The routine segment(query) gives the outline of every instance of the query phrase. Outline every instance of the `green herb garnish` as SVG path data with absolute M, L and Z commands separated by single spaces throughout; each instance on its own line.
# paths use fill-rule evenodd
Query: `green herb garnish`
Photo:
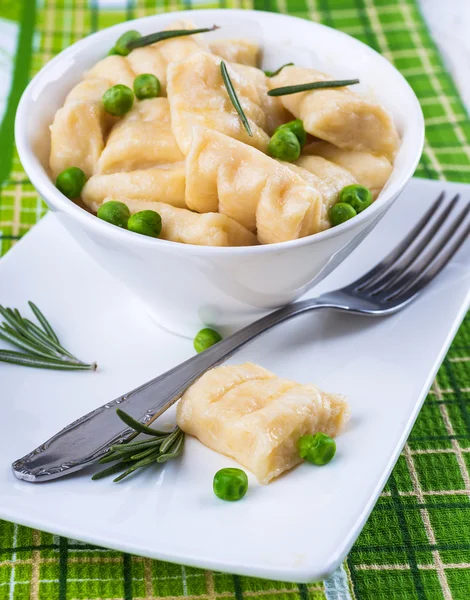
M 294 63 L 290 62 L 291 63 L 287 63 L 281 66 L 275 71 L 270 71 L 268 70 L 264 71 L 265 75 L 270 78 L 275 76 L 279 74 L 283 68 L 284 68 L 288 66 L 294 66 Z
M 0 314 L 4 320 L 0 327 L 0 339 L 5 341 L 19 348 L 22 352 L 6 350 L 0 350 L 0 362 L 8 363 L 23 366 L 59 370 L 97 370 L 96 363 L 87 364 L 81 361 L 71 354 L 60 344 L 59 339 L 44 315 L 35 304 L 30 301 L 29 304 L 41 327 L 30 320 L 22 317 L 17 309 L 5 308 L 0 305 Z
M 220 65 L 220 69 L 222 77 L 230 99 L 234 107 L 239 115 L 242 122 L 249 136 L 253 138 L 253 134 L 250 125 L 237 96 L 229 75 L 227 69 L 225 62 L 221 61 Z
M 342 80 L 320 81 L 296 85 L 290 86 L 286 86 L 273 89 L 267 92 L 269 96 L 283 96 L 310 90 L 330 88 L 343 87 L 360 83 L 359 79 L 352 79 L 350 80 Z
M 182 30 L 168 30 L 154 33 L 132 40 L 127 43 L 127 47 L 129 51 L 139 47 L 150 45 L 160 41 L 177 37 L 185 36 L 209 32 L 219 29 L 221 27 L 215 25 L 210 28 L 204 28 L 189 30 L 184 29 Z
M 126 441 L 110 447 L 108 451 L 98 462 L 101 464 L 118 461 L 116 464 L 93 475 L 92 479 L 97 480 L 124 471 L 112 481 L 116 482 L 120 481 L 130 474 L 139 469 L 154 463 L 163 463 L 180 456 L 183 450 L 185 434 L 177 425 L 171 432 L 165 432 L 153 429 L 135 419 L 120 409 L 115 410 L 119 418 L 136 432 Z M 149 437 L 132 441 L 138 434 L 143 434 Z

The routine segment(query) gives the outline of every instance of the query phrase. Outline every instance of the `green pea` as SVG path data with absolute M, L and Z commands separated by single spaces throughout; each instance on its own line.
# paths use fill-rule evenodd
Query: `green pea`
M 330 222 L 332 226 L 336 226 L 349 220 L 357 215 L 357 213 L 353 207 L 349 204 L 343 202 L 339 202 L 331 207 L 329 211 L 329 216 Z
M 364 210 L 372 204 L 373 199 L 371 191 L 366 187 L 356 184 L 346 186 L 342 189 L 339 195 L 339 202 L 350 204 L 358 214 Z
M 161 87 L 160 82 L 158 78 L 152 74 L 141 74 L 136 77 L 134 81 L 133 86 L 134 92 L 136 97 L 140 100 L 158 97 L 160 94 Z
M 298 443 L 299 453 L 302 458 L 316 465 L 324 465 L 331 461 L 335 455 L 336 451 L 336 444 L 334 439 L 324 433 L 318 432 L 313 435 L 305 435 L 300 438 Z
M 274 158 L 285 161 L 293 162 L 299 158 L 301 150 L 299 141 L 294 133 L 288 129 L 284 128 L 284 129 L 281 128 L 273 134 L 268 145 L 268 154 Z
M 216 331 L 210 328 L 204 328 L 198 332 L 194 339 L 193 345 L 197 353 L 202 352 L 223 339 L 221 335 Z
M 122 116 L 131 110 L 134 100 L 134 95 L 131 89 L 123 84 L 117 84 L 108 89 L 103 95 L 102 99 L 105 110 L 110 114 L 114 116 Z
M 114 48 L 115 52 L 113 53 L 123 56 L 127 56 L 131 50 L 127 46 L 128 43 L 135 40 L 140 38 L 141 34 L 137 31 L 133 30 L 130 30 L 121 35 L 116 42 Z
M 108 51 L 107 56 L 118 55 L 119 55 L 119 53 L 116 49 L 116 47 L 113 47 Z
M 248 478 L 246 474 L 243 470 L 236 468 L 225 468 L 218 471 L 215 475 L 213 481 L 213 491 L 218 498 L 228 501 L 237 501 L 244 497 L 248 489 Z
M 97 217 L 107 222 L 122 228 L 127 228 L 127 223 L 130 217 L 130 211 L 125 203 L 117 201 L 107 201 L 100 206 L 97 212 Z
M 69 167 L 59 174 L 56 179 L 56 187 L 66 196 L 70 199 L 75 199 L 79 197 L 86 182 L 86 177 L 84 172 L 79 167 Z
M 161 216 L 155 211 L 149 210 L 145 210 L 133 214 L 129 219 L 127 225 L 129 230 L 140 234 L 152 237 L 157 237 L 161 234 L 162 224 Z
M 280 130 L 287 129 L 293 133 L 294 133 L 298 140 L 301 148 L 303 148 L 306 143 L 307 139 L 307 133 L 304 128 L 302 119 L 297 119 L 281 125 L 274 130 L 274 134 Z

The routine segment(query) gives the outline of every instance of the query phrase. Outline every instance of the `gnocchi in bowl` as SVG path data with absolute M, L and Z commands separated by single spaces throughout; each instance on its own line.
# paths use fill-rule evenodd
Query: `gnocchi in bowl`
M 24 94 L 17 113 L 16 134 L 20 157 L 30 178 L 64 226 L 96 260 L 135 291 L 164 326 L 188 335 L 200 328 L 201 322 L 233 329 L 263 312 L 297 298 L 328 273 L 357 245 L 402 190 L 417 164 L 423 144 L 423 119 L 416 97 L 400 74 L 383 58 L 356 40 L 329 28 L 296 18 L 254 11 L 203 10 L 153 16 L 109 28 L 81 41 L 58 55 L 35 77 Z

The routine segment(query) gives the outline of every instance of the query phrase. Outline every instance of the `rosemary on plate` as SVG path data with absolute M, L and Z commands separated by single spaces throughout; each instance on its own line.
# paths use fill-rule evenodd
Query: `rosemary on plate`
M 289 63 L 284 64 L 274 71 L 270 71 L 268 70 L 264 71 L 266 76 L 271 78 L 279 74 L 282 70 L 283 69 L 288 66 L 294 66 L 294 63 L 291 62 Z
M 185 29 L 179 30 L 167 30 L 154 33 L 129 41 L 126 45 L 129 50 L 153 44 L 157 42 L 177 37 L 185 36 L 209 32 L 219 29 L 219 26 L 215 25 L 209 28 L 202 28 L 189 30 Z
M 330 88 L 343 87 L 360 83 L 359 79 L 351 79 L 349 80 L 340 80 L 320 81 L 276 88 L 275 88 L 267 92 L 269 96 L 281 96 L 288 95 L 310 90 Z
M 234 107 L 239 115 L 242 122 L 249 136 L 253 138 L 253 134 L 248 120 L 238 99 L 237 95 L 230 78 L 225 62 L 221 61 L 220 65 L 220 69 L 223 80 L 229 97 Z
M 108 451 L 98 462 L 102 464 L 116 461 L 118 463 L 95 474 L 91 479 L 96 480 L 124 471 L 112 481 L 117 482 L 139 469 L 155 463 L 163 463 L 180 456 L 183 450 L 185 434 L 177 425 L 171 432 L 159 431 L 141 423 L 120 409 L 116 409 L 116 413 L 123 422 L 134 430 L 134 434 L 125 442 L 110 447 Z M 148 438 L 142 438 L 132 441 L 138 434 L 145 434 Z
M 4 320 L 0 327 L 0 339 L 8 342 L 22 351 L 0 350 L 0 362 L 4 362 L 23 366 L 59 370 L 96 370 L 97 363 L 88 364 L 79 360 L 62 346 L 56 334 L 44 315 L 34 303 L 30 301 L 29 305 L 40 326 L 28 319 L 23 317 L 17 309 L 6 308 L 0 305 L 0 314 Z

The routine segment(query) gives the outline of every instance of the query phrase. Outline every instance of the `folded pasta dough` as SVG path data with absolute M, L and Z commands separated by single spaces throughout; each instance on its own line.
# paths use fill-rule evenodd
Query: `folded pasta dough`
M 89 79 L 81 82 L 72 89 L 65 101 L 64 106 L 57 111 L 50 129 L 51 135 L 51 147 L 49 163 L 53 178 L 56 178 L 59 173 L 68 168 L 74 166 L 82 169 L 88 178 L 95 173 L 98 161 L 104 146 L 104 138 L 114 120 L 103 108 L 101 98 L 108 86 L 104 80 L 96 79 Z
M 162 218 L 162 230 L 159 237 L 166 240 L 188 244 L 211 246 L 246 246 L 258 244 L 256 236 L 234 220 L 218 213 L 211 213 L 199 214 L 183 208 L 178 208 L 165 203 L 117 197 L 111 197 L 104 200 L 118 200 L 123 202 L 129 207 L 131 214 L 145 210 L 153 210 L 159 213 Z
M 184 393 L 177 407 L 177 423 L 182 430 L 196 437 L 209 448 L 233 458 L 242 465 L 252 471 L 261 483 L 266 483 L 301 462 L 298 450 L 298 440 L 302 435 L 322 432 L 331 436 L 337 436 L 348 422 L 350 411 L 346 400 L 342 395 L 325 393 L 310 384 L 304 385 L 280 378 L 257 364 L 246 363 L 240 365 L 219 367 L 208 371 Z
M 220 58 L 212 54 L 199 52 L 179 62 L 174 62 L 169 65 L 167 73 L 168 81 L 168 96 L 170 104 L 172 128 L 177 142 L 182 152 L 186 155 L 190 151 L 193 129 L 198 126 L 219 131 L 233 138 L 264 151 L 267 147 L 269 138 L 264 129 L 267 120 L 262 107 L 262 101 L 257 86 L 232 65 L 228 63 L 227 68 L 236 93 L 250 124 L 253 136 L 249 136 L 228 95 L 220 70 Z
M 176 37 L 161 41 L 141 48 L 137 48 L 131 51 L 127 58 L 129 63 L 136 75 L 147 73 L 151 73 L 158 77 L 162 86 L 162 90 L 165 91 L 167 84 L 167 68 L 169 63 L 181 61 L 197 52 L 204 51 L 209 51 L 208 47 L 201 33 L 196 35 Z M 179 30 L 183 29 L 188 30 L 196 28 L 194 24 L 188 21 L 175 21 L 164 30 Z
M 132 89 L 136 74 L 133 70 L 126 57 L 122 56 L 112 55 L 113 56 L 108 56 L 97 63 L 89 70 L 85 74 L 85 79 L 101 79 L 107 82 L 109 87 L 119 84 L 125 85 Z
M 349 171 L 321 157 L 315 156 L 301 156 L 295 164 L 289 163 L 284 163 L 286 164 L 319 191 L 322 197 L 321 224 L 321 230 L 329 228 L 330 224 L 328 213 L 329 209 L 337 202 L 339 193 L 345 186 L 357 183 L 357 181 Z
M 296 239 L 319 231 L 321 227 L 322 198 L 317 190 L 288 167 L 276 161 L 254 148 L 215 131 L 197 128 L 194 132 L 191 150 L 186 160 L 186 202 L 188 207 L 199 212 L 219 212 L 232 218 L 251 231 L 256 232 L 261 243 L 272 243 Z
M 393 160 L 399 144 L 399 137 L 391 116 L 382 106 L 344 87 L 312 90 L 280 97 L 284 105 L 295 117 L 302 119 L 307 132 L 321 139 L 329 142 L 341 148 L 375 153 Z M 278 75 L 270 79 L 271 88 L 321 81 L 327 81 L 335 78 L 321 72 L 308 68 L 290 66 L 282 69 Z
M 105 174 L 114 173 L 120 171 L 131 171 L 153 167 L 158 165 L 184 161 L 184 157 L 175 141 L 171 127 L 169 104 L 167 98 L 154 98 L 138 102 L 134 106 L 114 127 L 109 136 L 105 147 L 98 162 L 98 174 Z
M 242 76 L 249 81 L 251 81 L 258 91 L 261 103 L 261 107 L 266 117 L 265 130 L 270 136 L 278 126 L 292 120 L 293 116 L 287 110 L 279 97 L 274 97 L 267 95 L 270 88 L 269 79 L 262 70 L 254 67 L 241 64 L 232 64 L 232 68 L 238 72 Z
M 81 199 L 95 213 L 107 197 L 111 198 L 118 197 L 125 197 L 137 200 L 160 201 L 179 207 L 185 207 L 185 172 L 183 163 L 174 163 L 173 165 L 157 167 L 143 170 L 138 170 L 127 172 L 119 172 L 111 174 L 95 175 L 88 180 L 83 189 Z
M 356 151 L 344 150 L 326 142 L 314 141 L 303 148 L 303 154 L 320 156 L 333 162 L 351 172 L 358 183 L 370 189 L 374 198 L 376 198 L 388 180 L 393 170 L 393 166 L 385 156 L 380 156 L 362 151 Z
M 209 47 L 211 52 L 219 56 L 225 60 L 231 62 L 257 67 L 259 62 L 261 53 L 259 45 L 255 42 L 245 39 L 221 39 L 210 42 Z

